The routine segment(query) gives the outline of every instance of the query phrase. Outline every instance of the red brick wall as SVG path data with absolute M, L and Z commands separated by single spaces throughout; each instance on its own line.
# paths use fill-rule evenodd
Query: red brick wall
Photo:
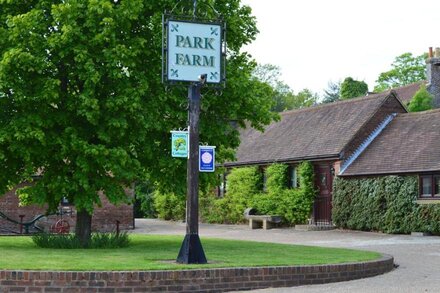
M 400 103 L 394 96 L 390 95 L 379 109 L 367 123 L 358 131 L 354 137 L 346 147 L 343 151 L 343 159 L 345 160 L 351 156 L 356 150 L 383 120 L 392 113 L 405 113 L 406 111 Z
M 114 272 L 94 272 L 14 271 L 0 270 L 0 287 L 4 293 L 15 292 L 158 292 L 221 292 L 241 290 L 250 290 L 274 287 L 285 287 L 336 282 L 370 277 L 388 272 L 393 269 L 393 257 L 384 255 L 381 259 L 362 263 L 353 263 L 311 266 L 307 265 L 299 266 L 240 268 L 206 269 L 171 271 L 136 271 Z
M 120 221 L 120 230 L 134 229 L 133 206 L 131 205 L 123 204 L 116 206 L 110 203 L 105 196 L 101 195 L 102 207 L 96 207 L 92 219 L 92 231 L 109 232 L 116 230 L 116 221 Z M 17 221 L 20 221 L 20 215 L 24 215 L 23 222 L 27 222 L 31 220 L 36 216 L 40 214 L 45 214 L 47 208 L 34 205 L 23 207 L 19 206 L 18 196 L 16 194 L 16 189 L 25 186 L 25 184 L 21 184 L 16 188 L 8 192 L 2 196 L 0 196 L 0 212 Z M 0 234 L 13 230 L 12 231 L 18 232 L 20 228 L 19 225 L 15 224 L 0 217 Z M 39 222 L 47 229 L 57 221 L 60 219 L 60 216 L 50 216 Z M 63 219 L 68 221 L 72 232 L 74 231 L 76 220 L 76 211 L 73 209 L 72 215 L 63 215 Z M 131 191 L 127 190 L 128 194 L 132 195 Z

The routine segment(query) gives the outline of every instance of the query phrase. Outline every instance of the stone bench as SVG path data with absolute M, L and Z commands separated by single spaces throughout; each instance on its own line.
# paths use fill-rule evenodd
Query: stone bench
M 273 228 L 273 224 L 277 224 L 281 222 L 282 219 L 281 216 L 261 215 L 250 215 L 245 213 L 245 217 L 249 222 L 249 227 L 252 229 L 262 228 L 265 230 Z
M 255 215 L 256 211 L 254 208 L 247 208 L 244 212 L 243 214 L 245 218 L 245 219 L 249 220 L 249 225 L 251 229 L 263 228 L 265 230 L 269 229 L 273 227 L 273 224 L 277 224 L 281 222 L 282 221 L 282 217 L 281 216 L 269 215 Z

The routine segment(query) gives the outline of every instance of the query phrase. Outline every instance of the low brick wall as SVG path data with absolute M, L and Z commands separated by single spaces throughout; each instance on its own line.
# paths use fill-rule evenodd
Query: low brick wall
M 77 272 L 27 271 L 0 271 L 0 292 L 4 293 L 15 292 L 155 292 L 217 292 L 258 289 L 273 287 L 284 287 L 345 281 L 375 276 L 392 270 L 394 265 L 392 256 L 385 255 L 380 259 L 362 263 L 356 263 L 310 266 L 291 266 L 248 268 L 205 269 L 172 271 L 138 271 L 116 272 Z
M 100 193 L 100 197 L 102 205 L 101 207 L 95 207 L 92 219 L 92 230 L 95 232 L 112 232 L 116 230 L 116 221 L 119 221 L 121 230 L 127 230 L 134 229 L 134 220 L 133 207 L 132 205 L 122 204 L 116 206 L 109 202 L 107 198 Z M 9 217 L 18 222 L 20 221 L 20 215 L 23 215 L 23 222 L 31 221 L 35 216 L 46 213 L 46 207 L 41 207 L 36 205 L 24 206 L 20 206 L 18 197 L 16 194 L 16 189 L 26 186 L 26 184 L 21 184 L 5 194 L 0 194 L 0 211 Z M 0 217 L 0 234 L 5 234 L 9 231 L 17 233 L 20 231 L 19 225 L 6 220 Z M 74 231 L 76 223 L 76 210 L 72 206 L 73 212 L 71 215 L 67 215 L 63 216 L 63 219 L 68 221 L 70 226 L 70 231 Z M 50 216 L 41 221 L 41 226 L 49 227 L 61 218 L 58 216 Z M 126 192 L 133 197 L 133 191 L 127 188 Z

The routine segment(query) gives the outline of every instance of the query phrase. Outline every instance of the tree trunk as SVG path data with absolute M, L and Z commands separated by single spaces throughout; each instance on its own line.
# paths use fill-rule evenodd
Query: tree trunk
M 77 238 L 78 236 L 79 242 L 80 240 L 81 247 L 86 248 L 89 246 L 91 238 L 91 231 L 92 215 L 90 215 L 86 210 L 82 210 L 77 212 L 77 216 L 75 234 Z

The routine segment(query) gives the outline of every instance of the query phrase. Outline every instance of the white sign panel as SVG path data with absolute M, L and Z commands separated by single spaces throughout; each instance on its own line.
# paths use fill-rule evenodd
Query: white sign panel
M 167 29 L 168 43 L 167 66 L 167 76 L 168 80 L 177 81 L 198 81 L 201 74 L 207 74 L 207 83 L 220 83 L 221 81 L 222 27 L 217 24 L 193 23 L 181 21 L 173 21 L 169 20 Z

